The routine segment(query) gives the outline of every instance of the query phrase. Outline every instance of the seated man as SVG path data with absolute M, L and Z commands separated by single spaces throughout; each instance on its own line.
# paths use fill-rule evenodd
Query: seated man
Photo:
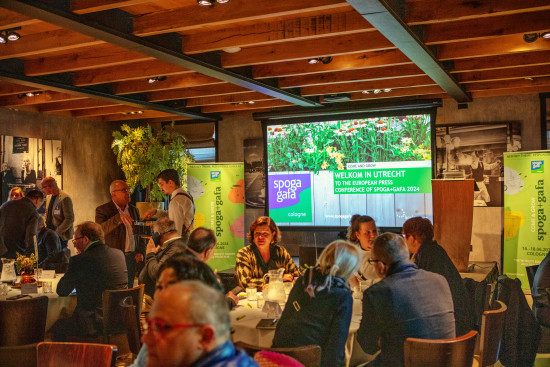
M 421 269 L 442 275 L 448 283 L 451 291 L 455 314 L 455 324 L 457 336 L 464 335 L 474 328 L 473 312 L 468 293 L 463 280 L 455 266 L 445 250 L 437 242 L 433 240 L 434 233 L 432 224 L 428 219 L 419 217 L 414 217 L 407 220 L 403 225 L 403 234 L 409 250 L 413 257 L 413 262 Z
M 223 294 L 199 281 L 182 281 L 165 289 L 156 296 L 142 340 L 147 347 L 147 366 L 179 367 L 202 366 L 216 367 L 227 366 L 244 367 L 257 365 L 244 351 L 235 349 L 230 340 L 230 318 Z
M 185 251 L 186 246 L 185 242 L 177 232 L 175 224 L 172 220 L 167 217 L 163 217 L 153 224 L 153 236 L 148 242 L 146 249 L 145 264 L 139 276 L 139 284 L 145 284 L 145 293 L 143 311 L 147 312 L 150 308 L 155 289 L 159 268 L 166 260 L 175 254 Z
M 59 281 L 56 292 L 60 296 L 68 296 L 75 288 L 77 295 L 77 305 L 71 317 L 67 319 L 60 319 L 52 327 L 53 341 L 65 341 L 68 336 L 94 336 L 102 331 L 102 294 L 104 290 L 127 289 L 127 272 L 124 254 L 121 250 L 108 247 L 104 243 L 104 235 L 100 225 L 89 221 L 80 224 L 76 227 L 75 236 L 73 243 L 79 254 L 70 258 L 69 265 L 67 272 Z
M 38 266 L 44 269 L 48 269 L 56 263 L 68 263 L 69 259 L 66 254 L 62 249 L 60 239 L 56 232 L 46 227 L 42 218 L 39 218 L 37 224 L 37 230 Z
M 409 259 L 409 252 L 402 237 L 392 233 L 385 233 L 374 240 L 370 259 L 382 280 L 374 284 L 364 292 L 362 320 L 357 334 L 358 343 L 366 353 L 373 354 L 380 348 L 382 353 L 368 366 L 403 367 L 403 344 L 407 337 L 431 339 L 455 338 L 455 326 L 452 299 L 448 284 L 441 275 L 418 269 Z
M 550 286 L 550 251 L 542 261 L 538 267 L 533 282 L 531 292 L 533 300 L 533 311 L 536 318 L 540 324 L 545 326 L 550 327 L 550 305 L 546 289 Z

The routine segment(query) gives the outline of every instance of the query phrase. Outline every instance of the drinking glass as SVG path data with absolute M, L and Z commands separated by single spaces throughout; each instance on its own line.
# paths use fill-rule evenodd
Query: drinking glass
M 53 293 L 52 286 L 52 282 L 50 281 L 44 280 L 42 284 L 43 284 L 43 293 Z
M 262 294 L 257 294 L 257 308 L 261 310 L 262 310 L 265 304 L 265 299 L 264 299 Z
M 4 283 L 0 283 L 0 296 L 7 296 L 7 295 L 9 291 L 8 284 Z
M 247 289 L 246 287 L 247 300 L 250 301 L 256 301 L 257 299 L 257 291 L 256 287 L 248 287 Z

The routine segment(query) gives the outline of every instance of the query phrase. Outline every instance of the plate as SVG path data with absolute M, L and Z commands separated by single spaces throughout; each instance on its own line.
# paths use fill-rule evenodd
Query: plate
M 15 289 L 20 289 L 21 287 L 21 283 L 17 283 L 11 286 L 11 287 Z M 42 281 L 38 281 L 37 284 L 38 287 L 42 287 L 43 283 Z

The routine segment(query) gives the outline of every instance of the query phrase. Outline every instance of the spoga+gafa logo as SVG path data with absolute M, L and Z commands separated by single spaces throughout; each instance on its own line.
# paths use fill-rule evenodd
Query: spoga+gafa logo
M 221 181 L 221 171 L 210 171 L 210 177 L 211 181 L 213 181 L 217 182 Z
M 544 161 L 540 160 L 536 161 L 531 161 L 531 172 L 534 173 L 544 173 Z

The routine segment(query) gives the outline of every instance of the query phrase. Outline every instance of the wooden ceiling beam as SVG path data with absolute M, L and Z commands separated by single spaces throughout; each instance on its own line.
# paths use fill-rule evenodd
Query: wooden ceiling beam
M 383 51 L 368 52 L 337 56 L 333 57 L 332 63 L 326 64 L 318 63 L 312 65 L 303 60 L 252 66 L 252 76 L 257 79 L 279 77 L 286 77 L 302 75 L 306 75 L 312 73 L 322 73 L 332 71 L 336 71 L 391 66 L 413 64 L 400 50 L 387 50 Z
M 317 38 L 338 35 L 351 34 L 368 30 L 374 31 L 374 27 L 370 26 L 356 11 L 339 12 L 309 17 L 294 18 L 269 22 L 262 22 L 255 24 L 230 27 L 218 30 L 189 34 L 183 37 L 183 52 L 190 54 L 208 52 L 231 47 L 246 47 Z
M 283 77 L 279 79 L 279 87 L 284 88 L 292 88 L 316 85 L 350 82 L 373 80 L 389 79 L 405 77 L 425 75 L 423 71 L 414 64 L 408 65 L 393 66 L 373 68 L 348 70 L 333 72 L 310 74 L 300 76 L 288 77 Z
M 218 96 L 207 97 L 191 98 L 187 100 L 187 107 L 197 107 L 202 106 L 223 104 L 232 103 L 240 103 L 252 101 L 256 103 L 259 101 L 273 100 L 273 97 L 267 96 L 260 93 L 254 92 L 250 92 L 246 93 L 243 93 Z
M 457 74 L 457 79 L 462 83 L 471 83 L 485 81 L 494 81 L 511 79 L 532 78 L 546 76 L 550 76 L 550 60 L 547 60 L 549 64 L 543 65 L 521 67 L 513 68 L 489 70 L 483 71 L 469 72 Z
M 293 105 L 285 101 L 279 100 L 274 100 L 272 101 L 263 101 L 250 105 L 249 104 L 243 105 L 234 105 L 230 104 L 220 105 L 206 106 L 202 108 L 203 113 L 216 113 L 220 112 L 243 111 L 254 110 L 258 109 L 280 107 L 287 107 Z
M 96 69 L 99 67 L 107 67 L 111 66 L 124 65 L 130 62 L 138 62 L 152 60 L 153 58 L 134 51 L 130 51 L 125 49 L 108 44 L 103 45 L 99 45 L 82 52 L 39 58 L 25 61 L 25 74 L 29 76 L 38 76 L 63 72 Z
M 3 96 L 23 93 L 39 91 L 42 90 L 35 87 L 31 87 L 22 85 L 7 83 L 3 83 L 1 84 L 0 85 L 0 96 Z
M 66 101 L 82 99 L 84 97 L 63 93 L 46 91 L 41 94 L 31 97 L 26 97 L 20 98 L 16 95 L 9 96 L 3 97 L 0 101 L 0 106 L 5 107 L 14 107 L 26 105 L 34 105 L 59 101 Z
M 405 22 L 410 25 L 450 21 L 456 20 L 488 17 L 501 15 L 521 13 L 532 11 L 549 10 L 550 6 L 547 2 L 539 0 L 486 0 L 482 1 L 454 0 L 415 0 L 415 1 L 405 1 Z
M 465 41 L 441 45 L 437 46 L 437 55 L 440 60 L 461 59 L 466 59 L 474 57 L 501 55 L 531 51 L 545 51 L 550 50 L 550 40 L 546 39 L 540 39 L 532 43 L 526 43 L 523 39 L 523 35 L 519 34 L 510 35 L 481 40 Z
M 336 56 L 344 54 L 363 52 L 368 52 L 395 49 L 394 45 L 378 32 L 364 32 L 343 36 L 329 37 L 318 39 L 290 42 L 278 44 L 245 48 L 237 53 L 232 54 L 226 53 L 222 53 L 222 66 L 226 68 L 252 65 L 304 59 L 328 56 Z
M 82 109 L 76 110 L 71 112 L 73 117 L 83 117 L 98 116 L 114 114 L 119 114 L 128 112 L 132 112 L 143 111 L 138 108 L 121 105 L 114 105 L 116 106 L 101 107 Z
M 103 41 L 65 29 L 59 29 L 57 30 L 29 35 L 25 36 L 24 41 L 16 42 L 9 42 L 0 48 L 0 60 L 12 58 L 19 58 L 29 56 L 35 56 L 38 54 L 59 51 L 64 51 L 82 47 L 98 45 L 104 43 Z
M 73 72 L 73 84 L 79 86 L 108 83 L 148 78 L 158 76 L 172 76 L 191 73 L 195 73 L 193 71 L 184 69 L 178 66 L 160 61 L 154 60 L 148 60 L 139 62 L 107 67 L 77 71 Z
M 401 18 L 396 11 L 387 0 L 347 0 L 356 10 L 386 38 L 391 42 L 433 80 L 458 102 L 466 102 L 471 101 L 471 98 L 463 88 L 446 69 L 427 47 Z
M 341 93 L 360 92 L 364 90 L 395 88 L 401 88 L 417 86 L 430 86 L 436 83 L 427 76 L 418 76 L 416 77 L 412 77 L 374 81 L 344 83 L 313 86 L 301 88 L 302 95 L 307 96 Z
M 277 88 L 272 85 L 257 81 L 244 75 L 229 71 L 209 63 L 186 55 L 180 52 L 163 47 L 154 42 L 136 37 L 97 23 L 86 18 L 54 7 L 36 0 L 3 0 L 4 7 L 74 31 L 129 49 L 135 50 L 159 60 L 167 62 L 228 82 L 293 103 L 300 106 L 323 107 L 319 103 L 288 91 Z M 235 9 L 240 10 L 238 5 L 229 7 L 222 7 L 222 9 Z M 290 4 L 300 3 L 307 0 L 297 0 Z M 318 0 L 328 2 L 337 0 Z M 255 9 L 260 8 L 253 4 Z
M 394 89 L 391 91 L 378 94 L 365 94 L 361 92 L 357 92 L 351 93 L 351 101 L 362 100 L 372 100 L 403 97 L 413 96 L 434 95 L 438 95 L 438 97 L 434 97 L 438 99 L 440 94 L 446 94 L 440 86 L 435 85 L 433 86 L 415 87 Z M 323 101 L 325 100 L 322 98 L 320 99 Z
M 4 29 L 20 27 L 30 25 L 35 23 L 39 21 L 32 18 L 6 9 L 0 8 L 0 29 Z
M 550 85 L 540 85 L 542 86 L 525 87 L 509 88 L 505 89 L 489 90 L 471 91 L 473 98 L 478 98 L 498 96 L 512 95 L 527 94 L 536 94 L 541 93 L 550 92 Z
M 532 33 L 550 30 L 550 10 L 545 11 L 517 14 L 491 17 L 481 21 L 478 19 L 431 24 L 423 26 L 422 31 L 422 39 L 425 44 L 438 44 L 477 39 L 482 39 L 521 33 Z
M 90 108 L 99 107 L 107 107 L 116 105 L 115 103 L 107 101 L 97 99 L 89 99 L 84 99 L 73 101 L 64 101 L 49 103 L 44 105 L 40 105 L 38 108 L 40 112 L 53 112 L 75 110 Z
M 173 89 L 188 88 L 197 86 L 219 84 L 224 83 L 218 79 L 194 72 L 188 74 L 173 76 L 168 76 L 166 80 L 157 82 L 152 84 L 145 80 L 137 80 L 115 83 L 113 86 L 113 93 L 119 95 L 139 93 Z
M 529 66 L 549 64 L 550 62 L 550 51 L 536 51 L 534 52 L 527 52 L 503 55 L 492 56 L 453 60 L 453 66 L 452 73 L 456 73 L 487 70 L 507 68 L 522 66 Z
M 242 93 L 249 93 L 251 90 L 228 83 L 222 83 L 224 84 L 208 85 L 176 90 L 171 90 L 152 92 L 147 93 L 147 100 L 154 102 L 170 100 L 174 100 L 191 98 L 208 97 L 223 95 Z
M 158 111 L 144 110 L 144 114 L 114 114 L 102 116 L 102 121 L 119 121 L 140 120 L 152 118 L 165 118 L 168 120 L 175 117 L 174 115 Z
M 535 78 L 532 80 L 519 79 L 511 80 L 498 81 L 494 81 L 475 83 L 470 83 L 465 85 L 466 89 L 470 91 L 490 90 L 503 89 L 519 88 L 530 87 L 537 87 L 550 85 L 550 77 L 541 77 L 539 78 Z
M 222 6 L 213 8 L 207 7 L 198 7 L 195 2 L 191 6 L 146 14 L 134 19 L 134 35 L 143 36 L 174 32 L 185 32 L 196 29 L 202 29 L 214 26 L 229 25 L 242 22 L 253 21 L 259 22 L 271 18 L 291 15 L 295 16 L 305 12 L 343 8 L 349 7 L 347 3 L 341 0 L 318 0 L 314 2 L 307 0 L 297 0 L 280 2 L 276 1 L 262 2 L 261 5 L 256 2 L 245 0 L 233 0 L 230 6 Z

